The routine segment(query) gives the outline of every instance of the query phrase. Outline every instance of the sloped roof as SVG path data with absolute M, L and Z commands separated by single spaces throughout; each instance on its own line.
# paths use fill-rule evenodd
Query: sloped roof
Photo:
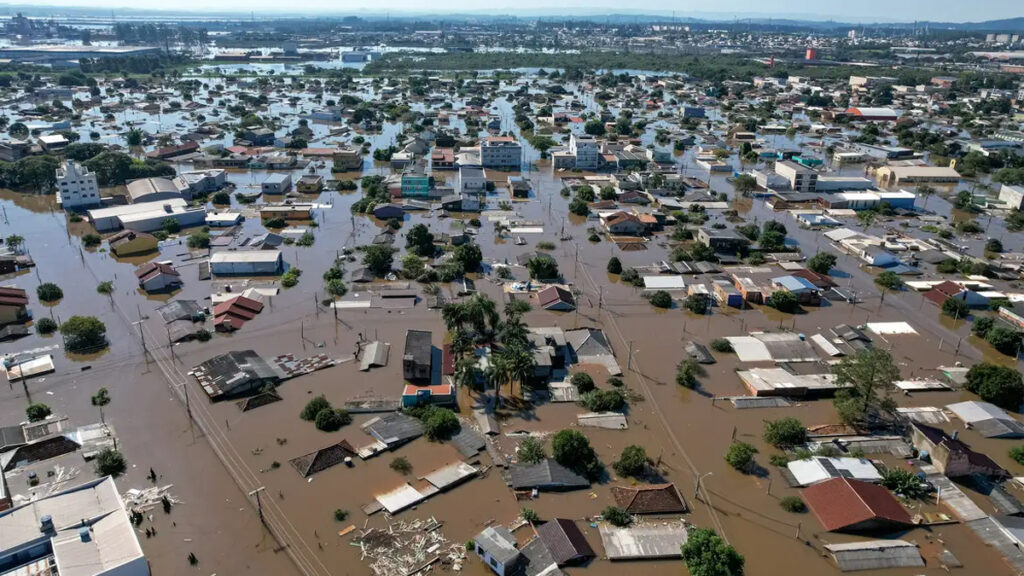
M 886 488 L 873 484 L 845 478 L 835 478 L 806 488 L 802 494 L 804 500 L 827 531 L 834 531 L 855 528 L 860 524 L 873 520 L 892 525 L 910 525 L 912 521 L 908 513 Z
M 546 459 L 536 464 L 513 464 L 509 470 L 512 489 L 550 488 L 555 489 L 573 489 L 590 487 L 590 483 L 587 479 L 579 475 L 552 459 Z
M 547 548 L 555 562 L 560 566 L 574 561 L 578 561 L 597 556 L 576 524 L 572 520 L 564 519 L 555 519 L 540 526 L 536 529 L 538 536 Z
M 293 459 L 289 461 L 302 477 L 308 477 L 342 463 L 346 457 L 353 457 L 357 455 L 356 451 L 345 439 L 337 443 Z
M 11 287 L 0 287 L 0 305 L 15 306 L 24 306 L 28 304 L 28 298 L 25 290 Z
M 574 299 L 572 293 L 558 286 L 552 285 L 540 290 L 537 295 L 540 306 L 545 307 L 560 301 L 571 305 L 575 305 Z
M 687 511 L 687 506 L 673 483 L 665 483 L 656 485 L 631 487 L 615 486 L 611 488 L 612 494 L 617 506 L 632 514 L 663 514 L 682 513 Z

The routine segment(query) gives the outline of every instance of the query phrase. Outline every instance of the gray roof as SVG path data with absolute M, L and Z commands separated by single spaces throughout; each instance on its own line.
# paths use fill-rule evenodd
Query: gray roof
M 545 545 L 556 563 L 560 565 L 593 557 L 595 553 L 578 527 L 572 520 L 564 519 L 555 519 L 540 526 L 536 529 L 539 538 Z
M 510 469 L 510 482 L 512 487 L 517 490 L 537 488 L 537 489 L 568 490 L 585 488 L 590 486 L 590 481 L 570 470 L 552 459 L 546 459 L 536 464 L 513 464 Z
M 363 431 L 391 447 L 410 441 L 424 434 L 423 426 L 420 420 L 399 412 L 395 412 L 375 417 L 362 425 Z
M 566 331 L 565 336 L 567 342 L 578 356 L 584 356 L 609 355 L 613 354 L 612 349 L 603 331 L 596 329 L 584 328 L 582 329 Z
M 876 570 L 924 566 L 924 562 L 916 545 L 902 540 L 875 540 L 871 541 L 827 545 L 823 547 L 829 551 L 835 560 L 841 571 Z
M 202 312 L 202 308 L 195 300 L 175 300 L 156 309 L 167 324 L 175 320 L 190 320 L 196 314 Z
M 406 334 L 406 338 L 404 355 L 406 359 L 410 359 L 418 364 L 429 365 L 431 360 L 432 334 L 430 331 L 415 330 L 408 330 Z
M 507 528 L 500 526 L 492 526 L 486 528 L 474 538 L 474 543 L 498 562 L 504 565 L 507 565 L 518 557 L 520 553 L 516 546 L 516 539 Z

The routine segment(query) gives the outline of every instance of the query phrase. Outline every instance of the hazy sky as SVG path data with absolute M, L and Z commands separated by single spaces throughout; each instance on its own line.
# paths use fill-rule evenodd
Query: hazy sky
M 790 17 L 801 15 L 817 19 L 834 17 L 858 21 L 928 20 L 937 21 L 977 21 L 1024 16 L 1024 4 L 1019 0 L 845 0 L 818 0 L 800 3 L 789 0 L 717 0 L 711 3 L 704 0 L 633 0 L 626 2 L 619 0 L 564 0 L 557 2 L 545 0 L 433 0 L 295 0 L 288 2 L 277 0 L 67 0 L 37 0 L 32 4 L 39 6 L 45 5 L 106 8 L 131 7 L 136 9 L 214 11 L 264 11 L 300 13 L 355 13 L 361 11 L 383 12 L 388 10 L 419 12 L 434 11 L 489 12 L 510 13 L 516 11 L 568 14 L 640 11 L 674 11 L 680 16 L 706 17 L 710 14 L 725 16 L 767 16 Z

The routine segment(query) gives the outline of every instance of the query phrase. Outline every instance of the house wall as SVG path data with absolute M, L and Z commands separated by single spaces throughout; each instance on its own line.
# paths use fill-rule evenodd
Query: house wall
M 0 308 L 0 325 L 5 325 L 19 321 L 25 313 L 25 307 L 23 306 L 1 305 Z

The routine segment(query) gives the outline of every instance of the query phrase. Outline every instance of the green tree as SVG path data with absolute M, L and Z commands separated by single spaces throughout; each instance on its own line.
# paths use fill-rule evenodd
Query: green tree
M 575 430 L 566 429 L 558 432 L 552 437 L 552 453 L 555 460 L 559 463 L 580 475 L 592 480 L 596 479 L 601 473 L 601 465 L 596 453 L 591 446 L 587 437 L 580 432 Z
M 333 297 L 343 297 L 347 292 L 347 287 L 343 281 L 339 279 L 330 279 L 325 284 L 325 289 L 328 294 Z
M 951 297 L 946 299 L 941 306 L 941 310 L 944 315 L 954 318 L 966 318 L 969 313 L 969 308 L 965 301 L 960 299 Z
M 111 476 L 115 478 L 123 474 L 127 469 L 127 463 L 122 453 L 112 448 L 105 448 L 95 457 L 95 471 L 98 476 Z
M 914 499 L 921 498 L 927 494 L 927 489 L 915 472 L 904 468 L 889 468 L 884 472 L 881 484 L 885 487 L 902 496 Z
M 985 337 L 989 344 L 1003 354 L 1014 356 L 1018 354 L 1021 341 L 1021 333 L 1007 326 L 998 325 L 992 327 L 986 332 Z
M 606 267 L 607 272 L 611 274 L 621 274 L 622 270 L 622 265 L 619 259 L 613 256 L 609 260 Z
M 813 271 L 820 274 L 827 275 L 836 266 L 837 260 L 836 256 L 830 253 L 824 252 L 817 252 L 808 262 L 808 268 Z
M 319 413 L 324 410 L 329 410 L 333 407 L 322 394 L 311 399 L 302 410 L 300 414 L 300 418 L 307 421 L 314 421 Z
M 407 475 L 411 473 L 413 469 L 413 467 L 406 457 L 395 457 L 389 465 L 391 469 L 403 475 Z
M 161 227 L 165 233 L 170 234 L 177 234 L 180 230 L 180 224 L 176 219 L 172 218 L 167 218 L 163 220 Z
M 428 257 L 433 255 L 436 249 L 434 245 L 434 236 L 425 225 L 421 223 L 413 226 L 408 232 L 406 246 L 411 252 L 419 256 Z
M 838 364 L 833 367 L 836 383 L 842 387 L 836 394 L 834 402 L 840 418 L 846 424 L 870 424 L 890 414 L 895 408 L 895 404 L 889 396 L 893 384 L 899 377 L 899 369 L 888 352 L 878 348 L 868 348 L 846 357 Z
M 803 513 L 806 509 L 806 505 L 800 497 L 796 496 L 788 496 L 782 498 L 779 502 L 781 507 L 788 512 L 795 513 Z
M 633 517 L 626 511 L 618 507 L 612 506 L 607 506 L 602 512 L 602 518 L 614 526 L 619 527 L 626 527 L 633 523 Z
M 745 194 L 754 191 L 757 187 L 757 182 L 755 177 L 748 174 L 741 174 L 734 178 L 733 183 L 734 189 L 738 192 Z
M 883 271 L 875 277 L 874 282 L 877 286 L 886 290 L 902 290 L 904 283 L 897 273 L 890 271 Z
M 695 360 L 688 358 L 679 362 L 677 366 L 676 381 L 677 384 L 686 388 L 693 389 L 697 387 L 698 383 L 698 378 L 705 374 L 704 368 Z
M 534 510 L 527 508 L 523 508 L 520 513 L 520 517 L 525 521 L 532 525 L 538 523 L 540 519 L 538 514 Z
M 725 457 L 726 462 L 735 469 L 742 472 L 748 472 L 752 467 L 757 449 L 753 446 L 745 442 L 733 441 L 727 450 Z
M 768 305 L 784 313 L 794 313 L 799 307 L 799 302 L 797 296 L 786 290 L 780 290 L 771 294 L 767 302 Z
M 428 410 L 423 419 L 424 431 L 427 438 L 435 441 L 448 439 L 460 430 L 461 426 L 455 414 L 452 410 L 446 408 L 432 407 L 432 410 Z
M 765 421 L 763 438 L 767 443 L 780 448 L 784 448 L 802 444 L 806 441 L 807 435 L 807 431 L 803 424 L 798 419 L 791 417 L 784 417 L 779 419 Z
M 71 317 L 60 326 L 60 332 L 64 337 L 67 349 L 71 351 L 84 351 L 101 348 L 107 345 L 105 334 L 105 324 L 96 318 L 89 316 L 76 316 Z
M 597 119 L 587 120 L 584 126 L 584 130 L 586 134 L 596 136 L 603 136 L 606 131 L 604 123 Z
M 593 390 L 582 395 L 580 402 L 583 406 L 592 412 L 597 412 L 618 411 L 624 409 L 626 402 L 626 397 L 624 392 L 620 389 L 611 389 L 609 390 Z
M 363 257 L 363 263 L 375 276 L 383 276 L 391 271 L 393 260 L 393 252 L 390 246 L 382 245 L 371 245 L 366 248 Z
M 98 284 L 96 289 L 97 293 L 105 295 L 109 295 L 113 293 L 114 289 L 114 285 L 112 281 L 103 281 Z
M 39 285 L 36 290 L 38 299 L 43 302 L 50 303 L 58 301 L 63 298 L 63 293 L 61 288 L 56 284 L 47 282 Z
M 27 417 L 30 422 L 35 422 L 43 420 L 52 414 L 52 410 L 47 404 L 40 403 L 29 404 L 25 411 Z
M 763 250 L 769 252 L 779 251 L 785 248 L 785 235 L 775 230 L 769 230 L 761 233 L 758 242 L 759 247 Z
M 570 383 L 575 387 L 576 387 L 580 394 L 585 394 L 595 389 L 595 384 L 592 377 L 588 374 L 583 372 L 575 372 L 570 378 Z
M 538 255 L 528 260 L 527 265 L 531 278 L 541 280 L 557 279 L 560 275 L 557 263 L 554 259 L 548 256 Z
M 482 251 L 478 244 L 465 243 L 455 248 L 453 255 L 453 259 L 461 265 L 463 270 L 467 272 L 474 272 L 479 269 L 483 258 Z
M 59 328 L 55 321 L 47 317 L 43 317 L 36 322 L 36 330 L 41 335 L 48 335 L 56 332 Z
M 137 147 L 142 145 L 143 138 L 143 134 L 142 130 L 135 128 L 131 128 L 128 132 L 126 136 L 126 142 L 128 146 L 133 147 Z
M 1024 384 L 1020 373 L 1011 368 L 987 362 L 981 362 L 972 366 L 967 373 L 965 387 L 968 391 L 978 394 L 982 400 L 1012 411 L 1018 411 L 1024 401 Z
M 316 416 L 314 420 L 315 427 L 319 430 L 325 432 L 332 432 L 336 431 L 346 424 L 350 423 L 352 419 L 350 414 L 344 410 L 328 408 L 320 411 Z
M 112 401 L 107 388 L 101 387 L 95 394 L 91 396 L 91 404 L 99 408 L 101 418 L 101 422 L 105 422 L 104 413 L 104 407 L 108 405 Z
M 91 233 L 83 235 L 82 240 L 82 244 L 87 247 L 93 247 L 97 246 L 102 243 L 102 238 L 96 234 Z
M 658 308 L 666 309 L 672 307 L 672 297 L 667 291 L 659 290 L 652 293 L 649 300 L 652 305 Z
M 1015 446 L 1009 450 L 1009 454 L 1010 458 L 1019 464 L 1024 465 L 1024 446 Z
M 543 442 L 529 435 L 520 443 L 517 452 L 518 460 L 523 463 L 530 464 L 535 464 L 541 462 L 546 458 L 546 454 Z
M 623 477 L 638 477 L 643 475 L 646 469 L 649 460 L 644 448 L 637 445 L 631 445 L 624 448 L 620 456 L 619 460 L 613 463 L 613 467 L 618 474 Z
M 199 231 L 189 235 L 187 243 L 189 248 L 195 250 L 205 249 L 209 248 L 211 239 L 209 234 L 203 231 Z
M 405 278 L 414 280 L 422 275 L 425 271 L 424 261 L 414 253 L 408 253 L 402 260 L 402 274 Z

